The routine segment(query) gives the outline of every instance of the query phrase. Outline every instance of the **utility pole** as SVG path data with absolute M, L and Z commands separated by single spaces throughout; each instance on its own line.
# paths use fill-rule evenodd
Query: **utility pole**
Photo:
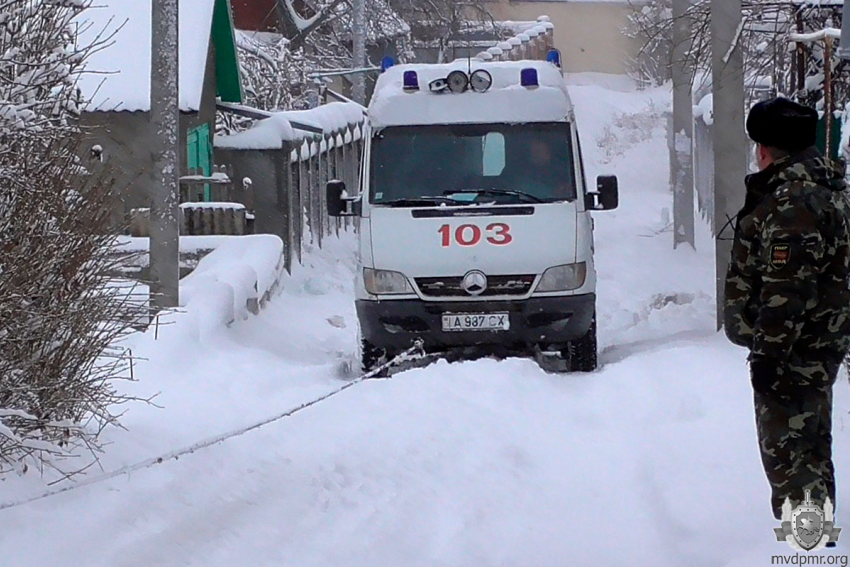
M 744 201 L 744 178 L 747 172 L 748 146 L 744 128 L 744 89 L 743 56 L 740 42 L 743 25 L 743 18 L 741 0 L 711 0 L 712 65 L 713 87 L 714 121 L 713 127 L 715 160 L 714 165 L 714 233 L 716 240 L 716 277 L 718 330 L 722 325 L 722 318 L 725 277 L 731 253 L 734 223 L 727 224 L 737 214 Z
M 353 0 L 352 27 L 352 39 L 353 43 L 352 56 L 353 54 L 352 67 L 355 71 L 366 67 L 367 60 L 366 53 L 366 23 L 365 0 Z M 364 72 L 358 72 L 353 75 L 353 99 L 361 105 L 365 105 L 366 101 L 366 87 L 365 82 L 366 78 Z
M 690 0 L 672 0 L 673 29 L 672 74 L 673 86 L 673 132 L 670 162 L 673 184 L 674 203 L 673 207 L 674 249 L 683 243 L 695 248 L 694 229 L 694 204 L 693 147 L 692 143 L 693 131 L 692 73 L 690 64 L 691 34 L 690 22 L 686 15 Z
M 152 0 L 151 69 L 151 124 L 155 133 L 155 146 L 152 150 L 153 160 L 150 218 L 150 296 L 152 309 L 175 308 L 179 303 L 179 187 L 180 166 L 179 137 L 179 110 L 178 87 L 179 83 L 178 30 L 178 0 Z

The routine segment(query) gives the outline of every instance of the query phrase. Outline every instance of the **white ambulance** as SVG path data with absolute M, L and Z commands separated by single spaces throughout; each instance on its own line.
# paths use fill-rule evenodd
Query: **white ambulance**
M 402 65 L 389 68 L 380 76 L 368 113 L 359 191 L 347 190 L 341 181 L 328 183 L 328 210 L 332 216 L 360 215 L 359 258 L 356 304 L 362 343 L 362 361 L 365 371 L 378 366 L 421 339 L 426 351 L 464 358 L 481 354 L 533 356 L 550 371 L 591 371 L 597 367 L 596 315 L 596 279 L 591 211 L 617 208 L 617 179 L 612 176 L 599 177 L 593 191 L 587 188 L 573 108 L 562 74 L 554 64 L 540 61 L 484 62 L 460 60 L 446 65 Z

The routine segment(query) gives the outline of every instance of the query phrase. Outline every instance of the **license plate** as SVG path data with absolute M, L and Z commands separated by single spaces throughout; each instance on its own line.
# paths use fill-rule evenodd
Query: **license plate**
M 504 331 L 509 330 L 510 326 L 509 313 L 444 313 L 442 316 L 442 325 L 443 331 Z

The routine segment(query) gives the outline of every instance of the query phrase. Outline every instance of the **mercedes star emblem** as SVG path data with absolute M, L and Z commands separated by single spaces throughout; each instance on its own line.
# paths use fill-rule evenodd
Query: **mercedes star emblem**
M 475 296 L 481 295 L 487 288 L 487 278 L 485 274 L 478 270 L 474 270 L 467 273 L 463 278 L 461 284 L 461 288 L 469 294 Z

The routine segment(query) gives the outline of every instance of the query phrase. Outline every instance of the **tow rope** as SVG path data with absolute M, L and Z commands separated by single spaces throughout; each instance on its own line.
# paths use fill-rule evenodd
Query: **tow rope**
M 358 384 L 375 377 L 380 373 L 398 363 L 417 359 L 424 355 L 422 340 L 417 340 L 413 346 L 385 363 L 332 391 L 284 412 L 247 426 L 210 438 L 171 452 L 133 464 L 122 467 L 110 472 L 84 479 L 74 484 L 52 489 L 19 499 L 0 503 L 0 511 L 16 507 L 67 492 L 106 481 L 123 475 L 153 467 L 226 441 L 296 414 L 331 398 Z

